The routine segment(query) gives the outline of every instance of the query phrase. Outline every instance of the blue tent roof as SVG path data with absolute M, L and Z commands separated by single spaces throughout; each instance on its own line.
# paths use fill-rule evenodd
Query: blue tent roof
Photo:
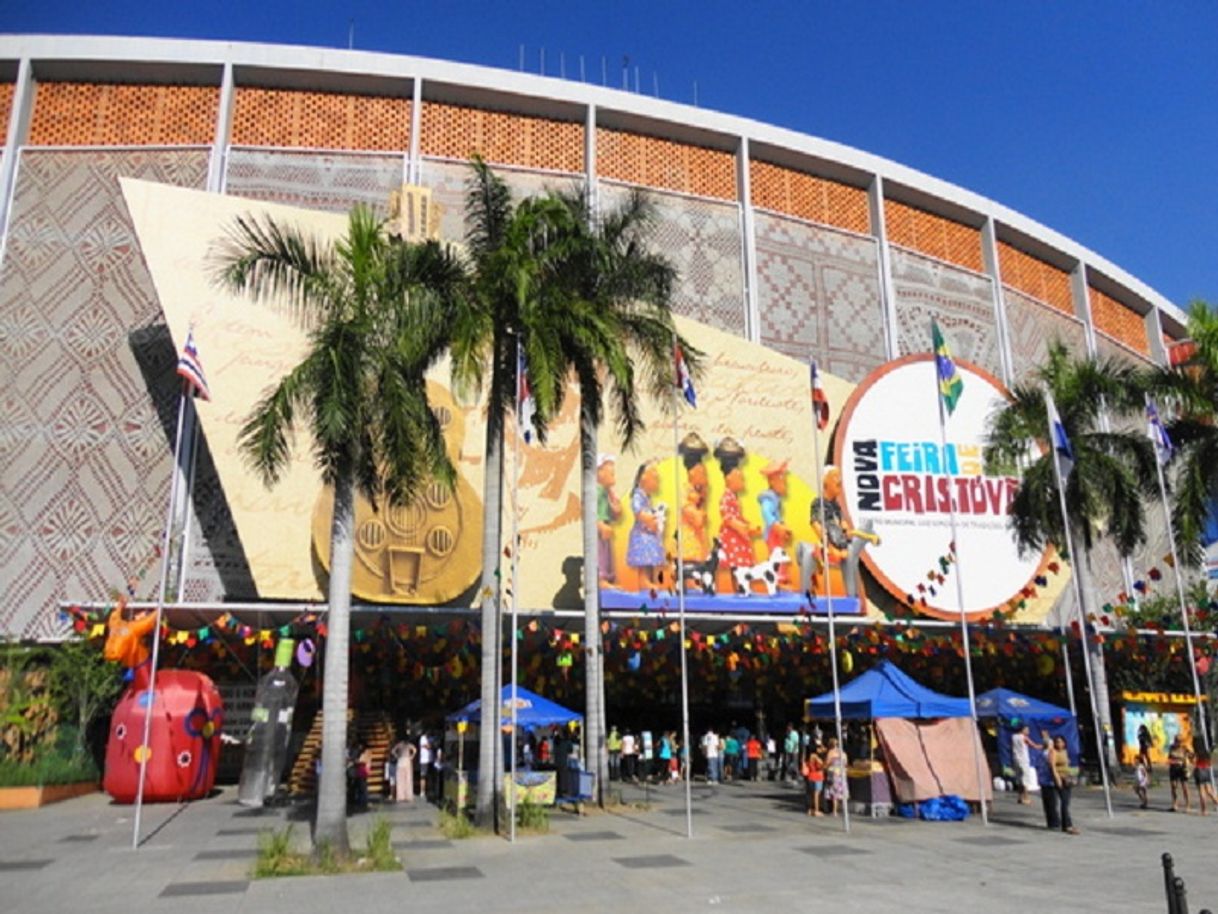
M 969 717 L 970 711 L 968 700 L 939 694 L 919 684 L 889 661 L 883 661 L 877 666 L 855 678 L 840 689 L 841 711 L 844 719 Z M 832 691 L 806 701 L 807 716 L 821 718 L 834 717 L 834 697 Z
M 541 726 L 560 725 L 582 720 L 582 715 L 569 710 L 518 685 L 516 689 L 517 703 L 516 712 L 518 725 L 525 728 Z M 481 720 L 481 700 L 476 700 L 446 718 L 449 722 L 462 721 L 477 722 Z M 501 725 L 508 725 L 511 720 L 511 703 L 512 686 L 503 686 L 500 699 Z
M 991 717 L 1048 720 L 1070 718 L 1071 714 L 1068 710 L 1011 690 L 1002 688 L 996 688 L 977 696 L 976 703 L 979 717 Z

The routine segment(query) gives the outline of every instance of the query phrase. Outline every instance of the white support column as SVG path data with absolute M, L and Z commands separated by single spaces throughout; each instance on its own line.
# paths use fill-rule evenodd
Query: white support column
M 596 216 L 599 212 L 599 187 L 597 179 L 597 110 L 595 105 L 590 104 L 586 107 L 585 114 L 584 164 L 586 194 L 590 211 Z
M 877 242 L 879 257 L 879 277 L 881 285 L 884 315 L 884 322 L 888 359 L 899 357 L 899 335 L 896 314 L 896 298 L 895 285 L 892 278 L 891 257 L 887 237 L 883 203 L 884 199 L 883 179 L 881 175 L 875 173 L 867 190 L 870 217 L 871 233 Z
M 746 323 L 746 337 L 753 342 L 761 342 L 760 311 L 757 290 L 756 239 L 753 207 L 751 203 L 750 160 L 749 141 L 747 136 L 740 136 L 736 155 L 737 169 L 737 185 L 741 235 L 743 294 Z
M 1161 314 L 1158 308 L 1151 305 L 1148 312 L 1144 317 L 1144 321 L 1152 360 L 1160 367 L 1167 367 L 1169 363 L 1167 345 L 1164 341 L 1164 333 L 1161 320 Z
M 423 81 L 421 77 L 416 76 L 413 81 L 413 87 L 408 159 L 407 166 L 408 170 L 406 183 L 417 185 L 422 184 L 421 143 L 421 119 L 423 103 L 422 93 Z
M 8 224 L 15 187 L 17 164 L 21 148 L 25 143 L 34 102 L 35 89 L 30 58 L 24 58 L 19 62 L 12 103 L 2 156 L 0 156 L 0 265 L 2 265 L 7 239 Z
M 998 331 L 1000 362 L 1004 383 L 1009 387 L 1015 378 L 1014 359 L 1010 344 L 1010 335 L 1005 308 L 1000 261 L 998 252 L 994 222 L 992 216 L 986 216 L 981 232 L 982 253 L 985 272 L 991 280 L 995 319 Z
M 227 173 L 228 150 L 231 133 L 232 116 L 235 97 L 233 70 L 231 62 L 225 62 L 223 69 L 217 118 L 209 164 L 206 189 L 211 192 L 223 193 L 225 189 Z
M 1080 260 L 1072 270 L 1070 276 L 1072 300 L 1075 316 L 1084 323 L 1088 354 L 1094 356 L 1098 353 L 1091 315 L 1085 264 Z

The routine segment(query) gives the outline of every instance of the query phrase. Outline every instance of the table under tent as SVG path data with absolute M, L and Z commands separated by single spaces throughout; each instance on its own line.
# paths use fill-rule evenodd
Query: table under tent
M 583 716 L 522 687 L 516 686 L 517 766 L 514 788 L 517 803 L 529 802 L 541 805 L 553 805 L 560 799 L 589 799 L 593 792 L 589 774 L 580 769 L 579 754 L 580 734 L 574 730 L 583 723 Z M 482 719 L 481 700 L 476 700 L 448 716 L 444 748 L 444 801 L 458 809 L 472 804 L 478 774 L 479 754 L 479 725 Z M 503 741 L 504 797 L 512 786 L 511 759 L 512 686 L 502 687 L 500 699 L 500 731 Z M 553 747 L 547 758 L 541 759 L 536 748 L 543 739 L 551 739 Z
M 1004 688 L 996 688 L 976 696 L 978 718 L 992 718 L 996 720 L 998 766 L 1004 780 L 1014 786 L 1015 772 L 1012 741 L 1023 725 L 1029 726 L 1032 743 L 1043 745 L 1045 732 L 1051 738 L 1064 737 L 1071 766 L 1080 765 L 1080 737 L 1076 718 L 1066 709 Z M 1031 767 L 1034 772 L 1039 761 L 1040 750 L 1030 746 Z M 1034 777 L 1029 776 L 1025 782 L 1026 790 L 1039 792 L 1039 785 Z
M 988 766 L 983 757 L 983 779 L 979 789 L 974 752 L 982 753 L 980 735 L 972 719 L 968 700 L 939 694 L 912 679 L 888 660 L 881 663 L 842 686 L 839 693 L 842 720 L 864 722 L 873 728 L 874 737 L 867 740 L 870 757 L 850 760 L 848 775 L 851 809 L 858 814 L 880 816 L 891 813 L 893 803 L 916 804 L 951 794 L 972 802 L 990 802 L 992 795 Z M 833 691 L 806 700 L 805 714 L 808 719 L 833 720 L 836 712 Z

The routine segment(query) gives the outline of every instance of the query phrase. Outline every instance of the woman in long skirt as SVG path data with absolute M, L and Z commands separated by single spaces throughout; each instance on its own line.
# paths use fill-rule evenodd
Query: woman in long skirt
M 413 802 L 414 795 L 413 780 L 414 761 L 417 751 L 415 746 L 407 740 L 402 740 L 395 745 L 392 751 L 397 760 L 397 765 L 395 789 L 395 802 Z

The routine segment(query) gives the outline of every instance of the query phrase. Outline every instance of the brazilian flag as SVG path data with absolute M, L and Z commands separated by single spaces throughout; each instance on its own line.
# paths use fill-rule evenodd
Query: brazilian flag
M 963 382 L 943 336 L 936 322 L 932 319 L 932 337 L 940 395 L 948 416 L 952 413 L 963 391 Z

